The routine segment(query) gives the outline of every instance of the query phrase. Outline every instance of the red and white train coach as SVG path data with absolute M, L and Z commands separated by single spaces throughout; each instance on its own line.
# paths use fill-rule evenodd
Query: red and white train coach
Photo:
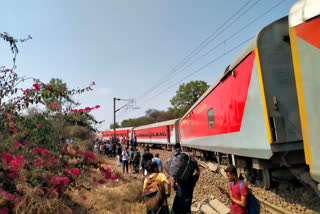
M 175 120 L 170 120 L 168 121 L 151 124 L 134 128 L 134 134 L 137 138 L 137 142 L 141 144 L 160 144 L 169 145 L 173 144 L 173 145 L 177 142 L 178 138 L 178 134 L 177 130 L 178 124 L 179 119 L 173 119 Z
M 246 177 L 254 179 L 261 177 L 262 183 L 266 188 L 270 187 L 270 174 L 283 166 L 297 166 L 304 163 L 303 143 L 295 81 L 288 28 L 288 17 L 284 17 L 265 27 L 234 60 L 227 68 L 218 81 L 211 86 L 183 117 L 179 122 L 180 142 L 182 146 L 205 151 L 219 159 L 220 154 L 227 155 L 229 161 L 241 169 Z
M 125 128 L 117 128 L 116 131 L 116 137 L 119 138 L 123 137 L 128 138 L 129 138 L 130 141 L 132 138 L 133 131 L 133 127 L 127 127 Z M 103 140 L 104 139 L 112 139 L 110 138 L 114 137 L 114 130 L 112 129 L 108 129 L 110 130 L 103 131 L 101 132 Z

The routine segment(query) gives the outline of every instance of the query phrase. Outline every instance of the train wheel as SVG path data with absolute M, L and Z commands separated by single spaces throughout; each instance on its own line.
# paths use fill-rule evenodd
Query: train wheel
M 260 177 L 259 175 L 256 181 L 257 186 L 258 186 L 267 190 L 270 189 L 271 185 L 271 179 L 270 174 L 268 169 L 261 169 L 263 170 L 259 170 Z

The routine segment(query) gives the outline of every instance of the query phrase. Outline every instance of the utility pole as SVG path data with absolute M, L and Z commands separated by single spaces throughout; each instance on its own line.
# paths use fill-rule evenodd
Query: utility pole
M 125 99 L 115 98 L 114 96 L 113 100 L 114 108 L 114 126 L 113 130 L 114 132 L 113 136 L 114 134 L 114 139 L 116 139 L 116 112 L 117 112 L 125 107 L 129 106 L 130 102 L 131 102 L 135 99 Z M 116 109 L 116 101 L 120 101 L 120 100 L 124 101 L 128 101 L 128 103 L 118 109 Z
M 113 100 L 114 104 L 113 102 L 114 106 L 114 129 L 113 127 L 114 131 L 114 141 L 116 138 L 116 111 L 117 113 L 116 106 L 116 100 L 121 100 L 114 97 Z

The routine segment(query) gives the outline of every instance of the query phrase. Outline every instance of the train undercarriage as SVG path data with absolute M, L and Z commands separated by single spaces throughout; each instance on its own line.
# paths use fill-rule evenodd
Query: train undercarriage
M 313 191 L 320 198 L 320 192 L 319 188 L 320 184 L 316 183 L 312 178 L 309 172 L 309 168 L 305 163 L 304 154 L 303 150 L 287 152 L 277 152 L 268 160 L 237 156 L 235 155 L 210 151 L 200 150 L 196 148 L 182 147 L 184 151 L 192 153 L 192 156 L 200 159 L 200 160 L 213 162 L 219 164 L 222 168 L 232 164 L 237 167 L 238 175 L 247 182 L 267 190 L 284 182 L 291 183 L 296 183 L 303 186 L 308 190 Z M 143 146 L 155 147 L 167 150 L 172 150 L 172 145 L 154 144 L 143 144 Z
M 201 159 L 205 161 L 212 161 L 218 163 L 219 165 L 226 166 L 232 164 L 237 167 L 238 175 L 247 182 L 265 189 L 270 189 L 271 187 L 284 182 L 294 183 L 298 181 L 307 189 L 311 190 L 317 194 L 320 198 L 320 192 L 319 188 L 320 184 L 316 183 L 312 178 L 309 172 L 309 167 L 305 164 L 303 151 L 284 152 L 274 153 L 271 159 L 267 160 L 246 157 L 236 156 L 236 155 L 220 153 L 216 152 L 199 150 L 194 148 L 183 147 L 184 151 L 192 152 L 193 156 Z

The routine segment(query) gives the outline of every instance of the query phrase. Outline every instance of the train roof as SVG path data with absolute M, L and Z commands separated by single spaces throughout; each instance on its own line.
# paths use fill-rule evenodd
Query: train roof
M 129 130 L 133 129 L 135 127 L 126 127 L 122 128 L 116 128 L 116 131 Z M 112 129 L 108 129 L 104 131 L 101 132 L 111 131 L 115 131 Z
M 319 15 L 320 15 L 320 1 L 318 0 L 300 0 L 294 4 L 290 10 L 289 17 L 289 26 L 290 28 L 298 25 L 306 21 Z
M 200 103 L 221 83 L 232 71 L 236 67 L 253 51 L 257 48 L 259 39 L 263 34 L 266 29 L 275 25 L 279 22 L 283 21 L 283 19 L 288 19 L 288 17 L 286 16 L 275 21 L 268 25 L 258 32 L 258 33 L 248 44 L 237 56 L 225 70 L 218 80 L 213 83 L 188 111 L 185 114 L 180 120 L 181 121 L 192 111 L 193 111 L 196 106 Z
M 150 128 L 158 127 L 168 125 L 174 125 L 179 119 L 180 118 L 176 119 L 175 119 L 167 121 L 160 122 L 146 125 L 137 127 L 133 130 L 139 130 L 143 129 Z

